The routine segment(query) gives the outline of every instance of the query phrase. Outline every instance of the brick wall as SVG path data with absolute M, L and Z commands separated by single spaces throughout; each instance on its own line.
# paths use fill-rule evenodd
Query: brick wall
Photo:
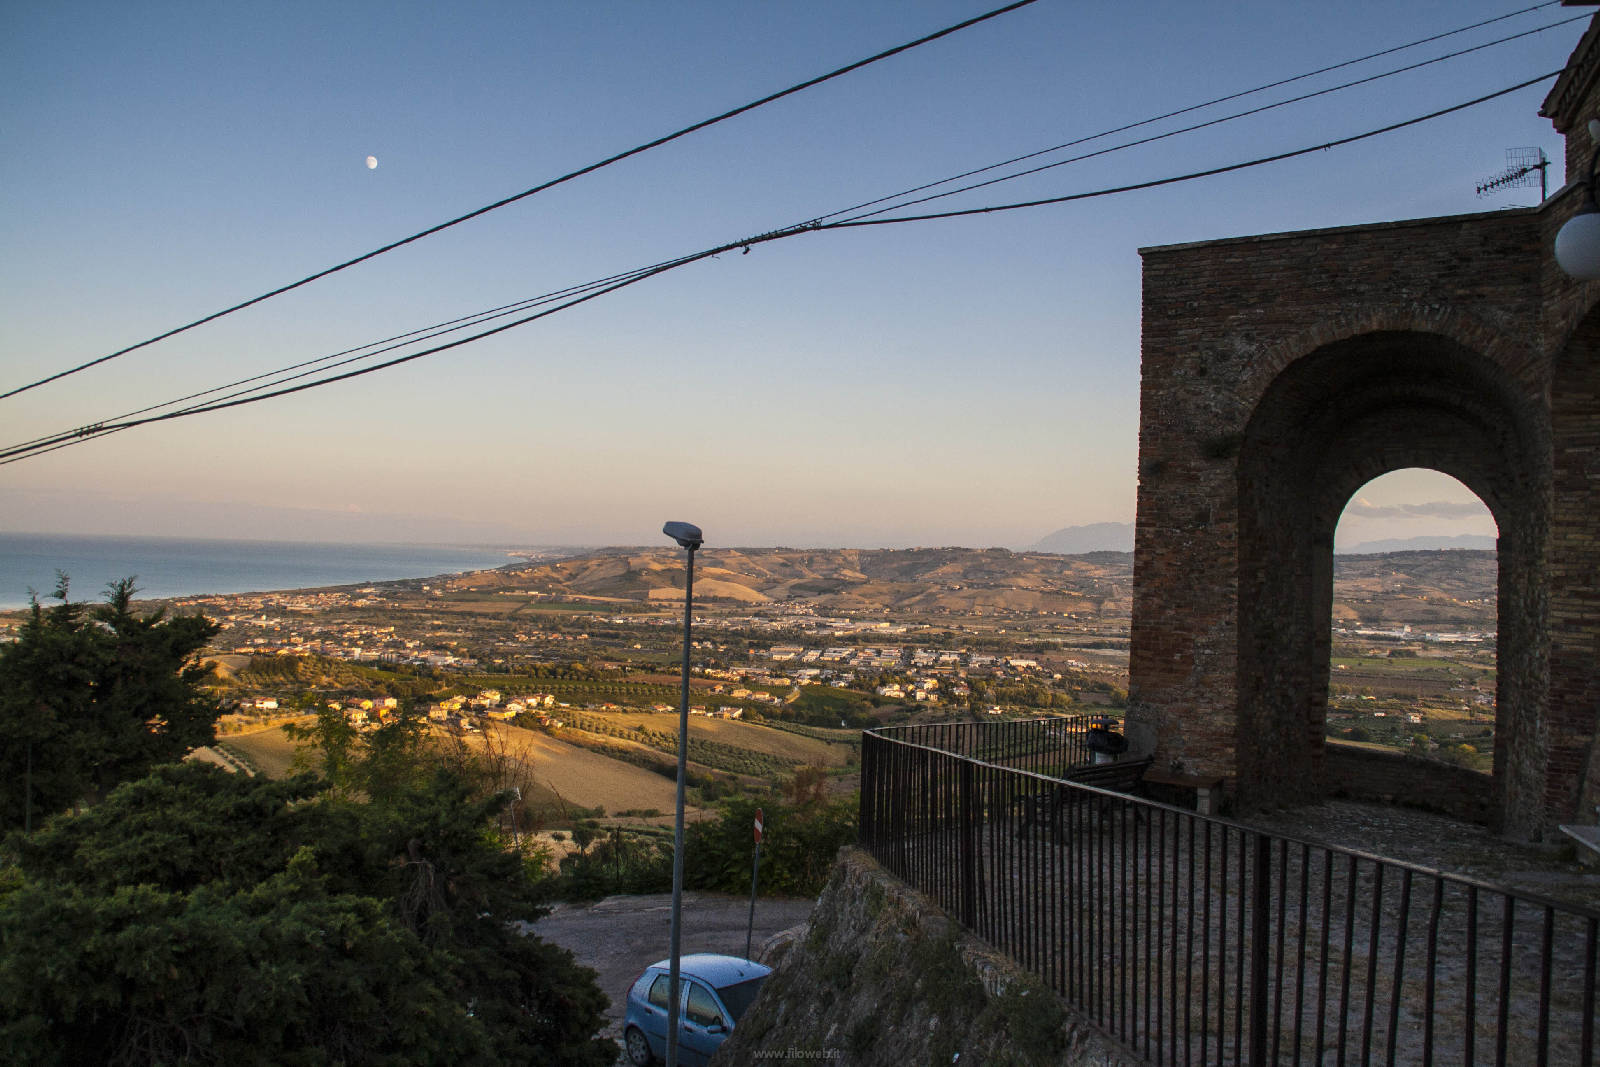
M 1539 208 L 1145 248 L 1140 450 L 1128 731 L 1137 751 L 1200 773 L 1224 774 L 1242 805 L 1303 801 L 1406 772 L 1409 790 L 1458 787 L 1446 770 L 1351 758 L 1325 743 L 1334 526 L 1351 494 L 1372 477 L 1407 466 L 1433 467 L 1460 479 L 1482 498 L 1499 523 L 1498 723 L 1489 810 L 1494 823 L 1511 835 L 1538 837 L 1554 822 L 1587 815 L 1600 798 L 1600 359 L 1600 284 L 1578 284 L 1560 272 L 1550 251 L 1557 229 L 1580 207 L 1582 190 L 1570 184 Z M 1596 17 L 1540 112 L 1567 138 L 1566 179 L 1585 177 L 1595 149 L 1585 124 L 1600 113 L 1600 22 Z
M 1452 474 L 1479 494 L 1500 524 L 1499 713 L 1494 818 L 1510 834 L 1536 837 L 1594 793 L 1596 713 L 1600 706 L 1600 507 L 1600 324 L 1594 287 L 1575 284 L 1553 269 L 1549 247 L 1576 194 L 1571 191 L 1541 208 L 1144 249 L 1141 415 L 1129 730 L 1139 748 L 1198 772 L 1228 775 L 1243 805 L 1294 802 L 1326 795 L 1336 784 L 1323 738 L 1331 625 L 1332 532 L 1345 503 L 1363 483 L 1387 471 L 1419 465 Z

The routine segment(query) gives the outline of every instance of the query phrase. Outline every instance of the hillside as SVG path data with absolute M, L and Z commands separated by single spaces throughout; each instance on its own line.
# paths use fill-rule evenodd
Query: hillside
M 925 548 L 897 550 L 827 549 L 710 549 L 698 553 L 695 588 L 697 603 L 726 607 L 803 604 L 820 613 L 838 615 L 880 614 L 903 615 L 1071 614 L 1124 619 L 1131 614 L 1133 554 L 1112 551 L 1073 555 L 999 549 Z M 1419 550 L 1335 557 L 1335 619 L 1341 623 L 1494 629 L 1497 576 L 1496 553 L 1482 550 Z M 682 598 L 683 562 L 675 549 L 607 549 L 576 557 L 461 575 L 449 581 L 452 591 L 521 592 L 615 603 L 666 604 Z
M 824 613 L 981 614 L 999 610 L 1035 613 L 1101 613 L 1127 616 L 1131 606 L 1132 555 L 1128 553 L 1092 553 L 1081 557 L 991 549 L 936 548 L 896 550 L 705 549 L 697 555 L 695 589 L 697 601 L 730 604 L 804 603 Z M 681 597 L 683 569 L 681 553 L 666 549 L 610 549 L 580 557 L 464 575 L 451 581 L 452 590 L 519 590 L 550 595 L 624 601 L 669 601 Z
M 1408 624 L 1417 627 L 1450 627 L 1492 631 L 1496 625 L 1498 566 L 1496 552 L 1476 550 L 1426 550 L 1335 557 L 1335 621 L 1343 624 L 1392 625 Z
M 608 813 L 639 808 L 671 811 L 675 802 L 675 781 L 637 765 L 616 760 L 594 751 L 564 742 L 543 733 L 501 724 L 493 727 L 504 735 L 507 751 L 529 766 L 535 789 L 546 790 L 562 804 L 574 804 L 584 808 L 603 807 Z M 242 755 L 254 769 L 273 778 L 290 774 L 297 745 L 279 728 L 227 736 L 223 746 Z

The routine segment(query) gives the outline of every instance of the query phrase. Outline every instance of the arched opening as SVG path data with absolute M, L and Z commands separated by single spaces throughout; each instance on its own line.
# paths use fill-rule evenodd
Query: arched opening
M 1435 470 L 1409 468 L 1380 476 L 1355 490 L 1336 524 L 1327 718 L 1327 741 L 1350 747 L 1329 770 L 1334 788 L 1361 795 L 1363 754 L 1404 755 L 1456 770 L 1429 775 L 1429 765 L 1396 767 L 1392 761 L 1367 761 L 1384 780 L 1372 783 L 1389 796 L 1398 791 L 1393 779 L 1409 771 L 1411 799 L 1437 807 L 1461 804 L 1458 814 L 1481 815 L 1467 805 L 1489 801 L 1490 789 L 1467 772 L 1492 773 L 1496 721 L 1497 525 L 1487 506 L 1461 482 Z
M 1371 333 L 1321 347 L 1290 364 L 1266 389 L 1247 426 L 1239 451 L 1239 578 L 1237 758 L 1240 800 L 1246 804 L 1308 801 L 1326 795 L 1330 786 L 1326 747 L 1336 525 L 1357 490 L 1380 475 L 1413 467 L 1446 473 L 1470 490 L 1494 515 L 1499 531 L 1497 704 L 1501 726 L 1495 734 L 1493 821 L 1520 834 L 1538 820 L 1537 761 L 1517 754 L 1536 738 L 1543 684 L 1541 559 L 1548 527 L 1547 493 L 1539 481 L 1541 424 L 1533 402 L 1499 365 L 1445 337 L 1421 332 Z

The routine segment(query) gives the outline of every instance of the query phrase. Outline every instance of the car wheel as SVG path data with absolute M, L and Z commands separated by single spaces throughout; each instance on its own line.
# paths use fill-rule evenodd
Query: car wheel
M 649 1067 L 656 1062 L 652 1054 L 645 1036 L 640 1030 L 634 1027 L 629 1027 L 625 1034 L 625 1044 L 628 1061 L 636 1067 Z

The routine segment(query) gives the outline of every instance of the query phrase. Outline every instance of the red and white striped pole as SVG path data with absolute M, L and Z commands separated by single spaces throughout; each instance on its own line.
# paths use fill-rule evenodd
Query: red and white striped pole
M 752 874 L 752 888 L 747 931 L 747 941 L 745 958 L 749 960 L 751 956 L 751 948 L 753 936 L 753 922 L 758 880 L 760 849 L 763 835 L 764 823 L 763 809 L 757 808 L 754 823 L 754 840 L 755 844 Z

